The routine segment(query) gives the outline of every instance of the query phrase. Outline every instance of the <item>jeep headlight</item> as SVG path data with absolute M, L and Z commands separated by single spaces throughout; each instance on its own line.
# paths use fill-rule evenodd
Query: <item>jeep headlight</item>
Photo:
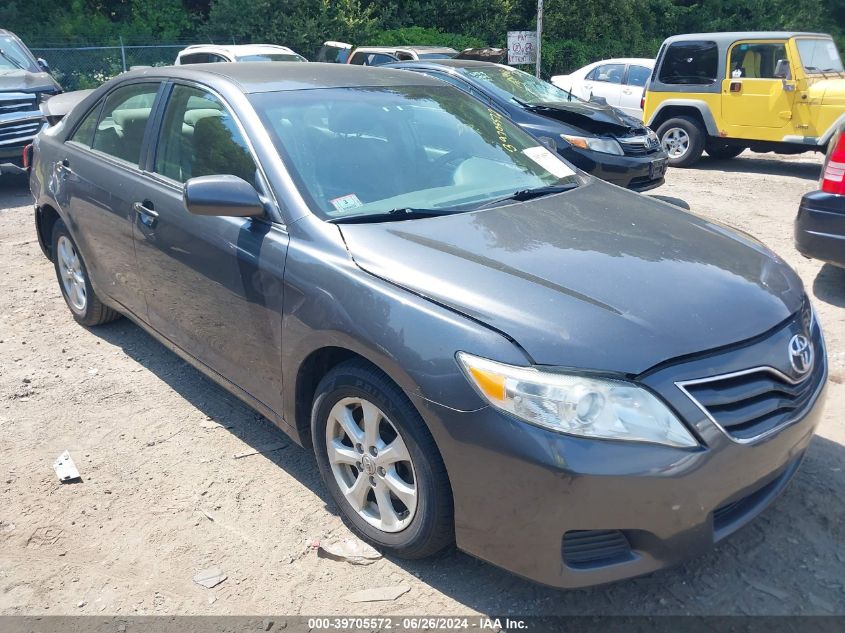
M 561 138 L 569 144 L 582 149 L 587 149 L 598 152 L 616 155 L 623 155 L 624 153 L 619 143 L 613 138 L 590 137 L 560 134 Z
M 687 429 L 663 403 L 646 389 L 631 382 L 608 378 L 593 377 L 577 373 L 549 372 L 530 367 L 513 366 L 458 352 L 457 357 L 469 380 L 481 395 L 494 407 L 535 425 L 558 432 L 585 437 L 658 443 L 678 447 L 697 447 L 698 443 Z

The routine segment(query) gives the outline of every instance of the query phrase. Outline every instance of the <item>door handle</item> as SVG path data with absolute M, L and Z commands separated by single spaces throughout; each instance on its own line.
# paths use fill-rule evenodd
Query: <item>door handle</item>
M 621 92 L 624 92 L 622 93 L 628 95 L 632 94 L 632 91 L 629 89 L 625 89 Z
M 66 158 L 56 164 L 56 170 L 60 175 L 66 176 L 73 175 L 73 171 L 70 169 L 70 165 L 69 160 Z
M 150 228 L 154 227 L 159 216 L 159 214 L 154 210 L 152 202 L 146 200 L 142 202 L 136 202 L 132 205 L 134 210 L 138 215 L 141 223 Z

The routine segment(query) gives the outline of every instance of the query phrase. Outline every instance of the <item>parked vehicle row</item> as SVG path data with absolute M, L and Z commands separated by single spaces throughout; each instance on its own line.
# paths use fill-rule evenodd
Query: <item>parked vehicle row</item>
M 58 285 L 74 319 L 91 327 L 125 315 L 315 453 L 320 474 L 340 513 L 359 537 L 396 556 L 420 559 L 453 544 L 482 559 L 548 585 L 573 588 L 635 576 L 678 563 L 724 539 L 762 513 L 795 474 L 820 418 L 828 369 L 823 334 L 800 279 L 785 263 L 753 238 L 576 170 L 538 136 L 557 135 L 574 112 L 543 101 L 547 90 L 494 66 L 441 62 L 408 70 L 325 64 L 244 63 L 152 68 L 125 73 L 90 93 L 68 116 L 36 137 L 31 180 L 39 245 L 55 267 Z M 586 124 L 602 130 L 582 143 L 625 143 L 627 118 L 572 98 Z M 531 93 L 512 114 L 501 110 L 506 94 Z M 839 154 L 833 152 L 828 169 L 838 173 Z

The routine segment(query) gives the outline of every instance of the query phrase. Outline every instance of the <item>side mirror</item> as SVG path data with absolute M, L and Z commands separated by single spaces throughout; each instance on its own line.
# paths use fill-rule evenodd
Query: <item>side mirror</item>
M 37 58 L 37 63 L 40 69 L 44 72 L 50 73 L 51 71 L 50 66 L 46 60 L 42 58 Z
M 197 177 L 190 179 L 185 183 L 183 191 L 183 199 L 186 209 L 192 214 L 205 216 L 260 217 L 265 214 L 264 206 L 257 192 L 254 187 L 239 177 L 231 175 L 213 175 Z
M 784 80 L 791 80 L 791 72 L 788 60 L 784 59 L 781 59 L 777 61 L 773 76 Z

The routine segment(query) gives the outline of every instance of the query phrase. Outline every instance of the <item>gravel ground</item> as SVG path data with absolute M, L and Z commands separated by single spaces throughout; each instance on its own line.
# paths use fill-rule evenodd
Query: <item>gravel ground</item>
M 456 551 L 418 563 L 385 558 L 366 568 L 319 558 L 305 546 L 309 540 L 350 536 L 322 489 L 312 454 L 289 443 L 271 424 L 216 386 L 125 319 L 90 331 L 75 324 L 61 298 L 52 267 L 36 246 L 27 182 L 15 176 L 0 176 L 0 548 L 0 614 L 472 614 L 845 614 L 843 527 L 845 520 L 845 438 L 841 418 L 845 393 L 845 271 L 801 258 L 792 247 L 792 223 L 801 195 L 817 186 L 819 157 L 779 158 L 746 154 L 732 161 L 706 161 L 693 170 L 671 170 L 667 184 L 653 193 L 756 235 L 796 267 L 813 296 L 827 335 L 832 374 L 826 414 L 802 468 L 785 494 L 754 523 L 708 554 L 678 568 L 605 587 L 564 592 L 535 585 Z M 407 584 L 411 590 L 392 602 L 351 605 L 343 596 L 367 587 Z M 67 448 L 82 473 L 82 483 L 59 485 L 50 464 Z M 229 578 L 211 590 L 191 581 L 198 570 L 219 566 Z M 273 453 L 234 459 L 232 455 L 279 440 L 288 446 Z

